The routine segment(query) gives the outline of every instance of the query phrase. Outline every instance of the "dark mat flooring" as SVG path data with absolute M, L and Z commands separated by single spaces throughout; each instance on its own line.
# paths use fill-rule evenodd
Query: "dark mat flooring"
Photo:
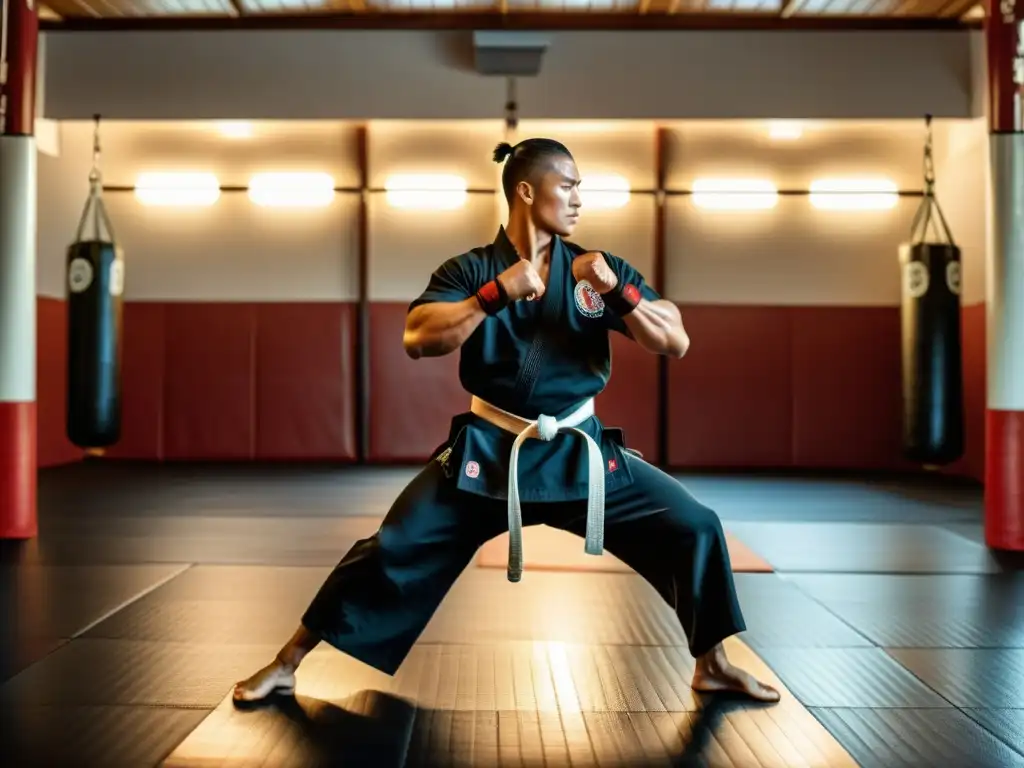
M 980 488 L 935 477 L 925 479 L 680 475 L 689 489 L 720 513 L 728 528 L 777 569 L 776 573 L 736 575 L 749 629 L 741 638 L 796 699 L 791 707 L 761 708 L 695 700 L 687 685 L 692 666 L 681 631 L 651 588 L 634 574 L 527 572 L 520 584 L 510 585 L 500 571 L 468 567 L 396 678 L 388 678 L 329 650 L 318 650 L 301 672 L 299 697 L 253 713 L 235 711 L 226 698 L 233 682 L 269 660 L 334 562 L 356 539 L 372 533 L 413 470 L 270 466 L 144 465 L 87 462 L 40 473 L 40 539 L 24 544 L 0 543 L 0 602 L 10 618 L 0 630 L 0 757 L 5 765 L 147 766 L 176 765 L 556 766 L 561 765 L 848 765 L 827 747 L 827 732 L 863 766 L 1024 765 L 1024 576 L 983 547 Z

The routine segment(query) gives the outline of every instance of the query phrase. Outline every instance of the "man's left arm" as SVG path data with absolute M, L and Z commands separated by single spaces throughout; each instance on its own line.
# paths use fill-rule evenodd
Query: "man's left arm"
M 641 273 L 621 258 L 600 252 L 590 252 L 574 259 L 573 273 L 577 280 L 587 279 L 604 300 L 610 328 L 631 338 L 649 352 L 679 359 L 686 354 L 690 344 L 679 310 L 675 304 L 662 298 L 646 281 Z
M 639 300 L 635 305 L 628 301 L 617 309 L 611 309 L 618 313 L 633 339 L 642 347 L 650 352 L 679 359 L 684 356 L 689 349 L 690 341 L 682 322 L 681 314 L 675 304 L 663 299 L 651 300 L 639 295 Z M 604 298 L 607 307 L 610 300 L 617 301 L 612 296 L 623 296 L 613 290 L 612 294 Z

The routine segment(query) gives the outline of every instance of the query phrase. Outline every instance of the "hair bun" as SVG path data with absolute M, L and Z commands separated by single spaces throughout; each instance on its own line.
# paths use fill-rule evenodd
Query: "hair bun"
M 514 149 L 512 145 L 506 142 L 502 142 L 496 146 L 493 155 L 493 160 L 497 163 L 501 163 L 512 154 Z

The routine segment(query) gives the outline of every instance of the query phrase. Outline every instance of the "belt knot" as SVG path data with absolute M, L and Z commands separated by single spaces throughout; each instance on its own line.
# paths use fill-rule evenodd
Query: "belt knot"
M 559 433 L 559 423 L 556 418 L 548 415 L 540 415 L 536 421 L 536 428 L 538 436 L 542 441 L 551 441 Z

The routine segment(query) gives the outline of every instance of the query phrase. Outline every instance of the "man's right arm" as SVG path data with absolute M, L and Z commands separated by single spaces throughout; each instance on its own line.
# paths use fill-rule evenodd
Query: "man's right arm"
M 403 345 L 408 356 L 413 359 L 444 356 L 460 348 L 487 316 L 475 295 L 458 302 L 438 301 L 419 305 L 408 314 L 403 339 Z
M 482 277 L 475 281 L 468 273 L 470 266 L 462 256 L 445 263 L 433 274 L 426 290 L 412 305 L 406 321 L 403 343 L 407 355 L 412 358 L 444 356 L 460 348 L 485 318 L 502 310 L 509 304 L 527 296 L 540 297 L 545 292 L 545 287 L 534 267 L 527 261 L 519 261 L 496 278 L 475 289 Z

